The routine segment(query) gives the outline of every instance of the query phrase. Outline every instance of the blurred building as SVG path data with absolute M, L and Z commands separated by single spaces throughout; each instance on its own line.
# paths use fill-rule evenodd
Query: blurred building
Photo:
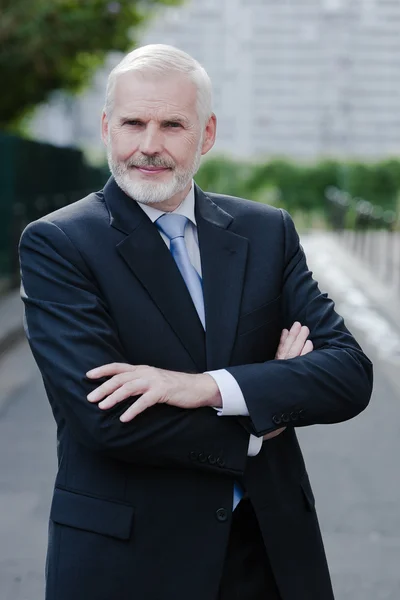
M 216 150 L 241 157 L 282 155 L 307 159 L 319 156 L 347 156 L 363 158 L 378 158 L 400 154 L 400 0 L 190 0 L 180 7 L 165 9 L 139 40 L 141 44 L 158 42 L 174 44 L 196 57 L 208 71 L 214 83 L 215 105 L 219 126 Z M 71 139 L 87 145 L 98 144 L 98 114 L 101 110 L 107 72 L 103 71 L 98 76 L 93 90 L 67 108 L 71 113 Z

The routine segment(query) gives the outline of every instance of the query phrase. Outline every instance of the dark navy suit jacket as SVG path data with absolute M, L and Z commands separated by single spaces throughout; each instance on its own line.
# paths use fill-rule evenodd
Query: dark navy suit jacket
M 333 597 L 311 489 L 294 428 L 319 423 L 333 423 L 352 418 L 365 408 L 371 395 L 372 366 L 310 274 L 292 221 L 285 211 L 233 197 L 204 193 L 196 187 L 196 215 L 202 266 L 206 319 L 205 334 L 188 292 L 173 259 L 154 224 L 133 200 L 126 196 L 111 178 L 104 189 L 28 225 L 21 238 L 20 254 L 27 337 L 40 370 L 57 425 L 59 465 L 51 510 L 47 573 L 47 600 L 210 600 L 216 599 L 231 519 L 233 481 L 241 479 L 253 503 L 283 600 L 329 600 Z M 212 408 L 184 410 L 166 405 L 153 406 L 128 424 L 118 421 L 124 405 L 104 412 L 85 398 L 100 382 L 86 379 L 87 370 L 111 362 L 152 365 L 161 368 L 193 373 L 226 367 L 239 382 L 251 417 L 219 417 Z M 285 361 L 274 360 L 281 330 L 297 320 L 309 327 L 315 350 L 306 356 Z M 265 443 L 257 457 L 247 458 L 249 431 L 260 436 L 285 425 L 285 432 Z

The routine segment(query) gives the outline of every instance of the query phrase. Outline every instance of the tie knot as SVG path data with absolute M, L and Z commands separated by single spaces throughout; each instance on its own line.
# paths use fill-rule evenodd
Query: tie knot
M 184 237 L 184 233 L 188 220 L 188 218 L 183 215 L 177 214 L 166 213 L 159 217 L 156 221 L 156 226 L 171 240 L 178 237 Z

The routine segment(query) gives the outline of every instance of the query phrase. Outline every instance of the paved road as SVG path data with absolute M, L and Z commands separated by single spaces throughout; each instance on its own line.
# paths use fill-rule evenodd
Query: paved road
M 8 356 L 7 377 L 11 371 L 24 373 L 22 386 L 2 399 L 0 406 L 0 600 L 43 600 L 43 574 L 48 515 L 51 489 L 56 467 L 55 452 L 55 431 L 50 410 L 46 401 L 40 377 L 35 368 L 26 342 L 20 344 L 12 354 L 12 360 Z
M 398 412 L 400 396 L 396 381 L 396 368 L 389 377 L 387 363 L 360 329 L 359 339 L 375 363 L 375 390 L 371 406 L 355 420 L 335 426 L 317 426 L 298 431 L 314 488 L 337 600 L 400 600 L 400 484 L 398 464 L 400 453 L 400 435 Z M 0 365 L 0 600 L 43 600 L 43 577 L 48 509 L 55 470 L 55 429 L 40 379 L 25 343 L 21 343 Z

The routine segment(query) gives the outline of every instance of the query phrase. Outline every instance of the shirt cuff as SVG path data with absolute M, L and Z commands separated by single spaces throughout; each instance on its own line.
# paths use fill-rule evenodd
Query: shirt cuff
M 257 437 L 251 434 L 250 437 L 248 449 L 248 457 L 255 456 L 260 452 L 263 442 L 263 437 Z
M 222 408 L 216 408 L 219 416 L 249 416 L 249 414 L 243 394 L 239 385 L 233 375 L 224 369 L 205 372 L 213 377 L 219 389 L 222 400 Z
M 239 385 L 234 377 L 224 369 L 206 372 L 215 380 L 220 392 L 222 400 L 222 408 L 213 407 L 218 411 L 218 416 L 250 416 L 245 402 L 244 397 Z M 260 452 L 263 441 L 263 437 L 257 437 L 251 434 L 248 447 L 248 457 L 255 456 Z

